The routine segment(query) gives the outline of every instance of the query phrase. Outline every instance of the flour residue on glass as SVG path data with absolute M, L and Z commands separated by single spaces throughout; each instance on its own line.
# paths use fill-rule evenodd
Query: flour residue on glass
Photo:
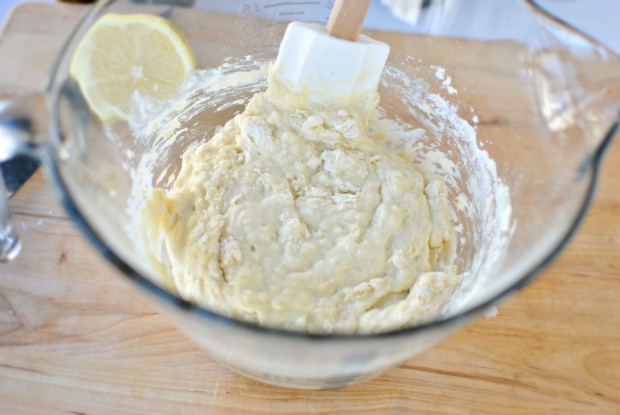
M 171 99 L 163 102 L 147 96 L 133 95 L 129 124 L 136 141 L 144 145 L 144 151 L 134 168 L 130 169 L 134 185 L 132 193 L 133 197 L 129 207 L 135 215 L 142 203 L 144 190 L 154 187 L 167 187 L 173 182 L 180 167 L 182 153 L 189 148 L 201 144 L 229 119 L 240 112 L 255 93 L 266 89 L 268 62 L 253 61 L 246 57 L 239 60 L 232 60 L 215 69 L 194 71 Z
M 476 131 L 478 120 L 477 114 L 470 115 L 473 126 L 459 115 L 458 105 L 437 93 L 433 93 L 428 80 L 412 77 L 395 66 L 387 66 L 384 72 L 381 83 L 380 93 L 386 104 L 383 108 L 383 116 L 390 119 L 390 112 L 399 114 L 390 121 L 391 133 L 385 135 L 388 139 L 387 145 L 400 151 L 409 152 L 415 162 L 445 178 L 454 202 L 456 231 L 458 235 L 457 248 L 457 263 L 463 276 L 463 283 L 444 312 L 451 315 L 463 310 L 471 300 L 474 293 L 484 288 L 484 282 L 492 276 L 492 271 L 505 256 L 513 229 L 509 188 L 498 176 L 495 163 L 477 140 Z M 441 66 L 431 66 L 441 89 L 447 90 L 449 96 L 457 96 L 458 91 L 452 91 L 451 78 Z

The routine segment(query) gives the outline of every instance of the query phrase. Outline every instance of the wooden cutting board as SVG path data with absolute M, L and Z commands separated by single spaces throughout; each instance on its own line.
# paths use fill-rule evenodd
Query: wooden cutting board
M 437 346 L 375 380 L 343 389 L 311 392 L 282 389 L 251 381 L 219 365 L 175 328 L 123 276 L 104 261 L 84 239 L 60 207 L 50 186 L 37 173 L 12 200 L 15 219 L 23 238 L 24 250 L 14 263 L 0 266 L 0 414 L 269 414 L 273 413 L 370 414 L 386 413 L 491 414 L 620 414 L 620 180 L 620 146 L 614 143 L 607 154 L 596 199 L 584 224 L 568 249 L 538 279 L 500 309 L 498 316 L 479 320 Z M 83 8 L 79 6 L 28 4 L 17 8 L 6 24 L 0 42 L 0 99 L 41 86 L 56 49 Z

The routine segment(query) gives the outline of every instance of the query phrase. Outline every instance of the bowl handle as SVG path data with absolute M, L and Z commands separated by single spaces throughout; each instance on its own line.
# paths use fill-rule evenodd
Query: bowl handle
M 2 173 L 0 171 L 0 262 L 7 262 L 15 258 L 18 254 L 21 248 L 21 243 L 19 237 L 11 220 L 11 214 L 8 205 L 8 199 L 9 195 L 5 185 Z
M 23 155 L 38 159 L 42 147 L 41 145 L 48 137 L 48 113 L 44 94 L 31 94 L 8 101 L 0 102 L 0 162 L 10 160 L 19 155 Z M 20 239 L 12 222 L 9 207 L 9 196 L 4 179 L 0 170 L 0 262 L 8 262 L 17 256 L 21 247 Z

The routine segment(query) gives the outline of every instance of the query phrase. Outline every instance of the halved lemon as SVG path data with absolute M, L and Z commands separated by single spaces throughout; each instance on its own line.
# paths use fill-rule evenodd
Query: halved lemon
M 191 48 L 176 27 L 166 19 L 152 15 L 138 14 L 123 15 L 110 13 L 103 16 L 91 27 L 77 47 L 70 66 L 70 73 L 78 82 L 91 108 L 103 121 L 113 119 L 128 120 L 131 97 L 135 91 L 160 99 L 165 99 L 178 88 L 185 78 L 195 67 L 195 58 Z

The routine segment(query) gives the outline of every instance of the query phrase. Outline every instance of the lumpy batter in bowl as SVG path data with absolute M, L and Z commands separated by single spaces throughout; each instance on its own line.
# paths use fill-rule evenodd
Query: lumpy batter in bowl
M 367 135 L 367 125 L 378 101 L 377 93 L 355 108 L 328 108 L 309 103 L 300 95 L 292 94 L 272 81 L 267 91 L 254 96 L 244 111 L 228 122 L 208 141 L 185 152 L 181 170 L 170 189 L 152 189 L 142 213 L 142 228 L 147 238 L 163 238 L 165 253 L 175 285 L 184 298 L 226 315 L 265 326 L 316 333 L 365 333 L 392 330 L 437 317 L 461 280 L 453 266 L 454 232 L 446 186 L 442 178 L 415 165 Z

